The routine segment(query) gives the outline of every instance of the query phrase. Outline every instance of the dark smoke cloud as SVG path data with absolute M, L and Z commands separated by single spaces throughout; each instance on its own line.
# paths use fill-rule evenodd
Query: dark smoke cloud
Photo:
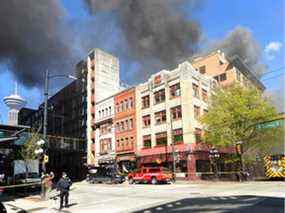
M 266 65 L 261 62 L 262 50 L 260 46 L 253 36 L 250 30 L 247 28 L 241 26 L 237 26 L 230 32 L 229 32 L 225 38 L 216 42 L 212 45 L 211 49 L 221 49 L 225 52 L 228 57 L 233 57 L 231 56 L 237 55 L 250 67 L 252 72 L 258 77 L 261 77 L 262 73 L 264 73 L 266 69 Z
M 73 53 L 71 49 L 71 38 L 63 21 L 66 15 L 64 8 L 61 5 L 58 0 L 2 0 L 0 8 L 0 24 L 1 28 L 0 33 L 0 62 L 8 63 L 10 65 L 10 69 L 14 74 L 18 80 L 27 86 L 42 86 L 44 72 L 46 69 L 55 70 L 58 72 L 69 72 L 75 62 Z
M 155 61 L 157 66 L 157 59 L 166 68 L 172 67 L 188 56 L 196 52 L 198 43 L 201 35 L 199 24 L 195 21 L 187 19 L 185 14 L 183 14 L 180 7 L 186 2 L 195 4 L 197 1 L 173 0 L 107 0 L 103 1 L 99 0 L 85 0 L 91 13 L 96 15 L 96 14 L 107 11 L 112 12 L 117 16 L 118 25 L 119 25 L 127 41 L 129 56 L 137 60 L 140 60 L 146 62 L 146 60 Z M 158 70 L 153 70 L 153 72 Z

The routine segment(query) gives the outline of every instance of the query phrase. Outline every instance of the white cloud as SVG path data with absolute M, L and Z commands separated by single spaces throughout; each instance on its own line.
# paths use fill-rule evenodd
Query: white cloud
M 280 42 L 276 41 L 272 41 L 268 43 L 265 48 L 264 51 L 266 54 L 268 58 L 268 59 L 272 60 L 275 56 L 276 52 L 278 52 L 281 48 L 284 45 Z

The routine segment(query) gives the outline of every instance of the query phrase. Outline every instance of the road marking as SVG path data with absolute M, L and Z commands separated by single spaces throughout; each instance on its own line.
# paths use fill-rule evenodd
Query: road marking
M 228 199 L 224 197 L 220 197 L 221 200 L 226 200 Z
M 217 198 L 213 197 L 211 197 L 211 200 L 216 200 L 214 201 L 219 200 Z
M 157 207 L 156 210 L 159 211 L 163 210 L 163 208 L 161 207 Z
M 173 204 L 167 204 L 167 207 L 171 208 L 172 206 L 173 208 Z

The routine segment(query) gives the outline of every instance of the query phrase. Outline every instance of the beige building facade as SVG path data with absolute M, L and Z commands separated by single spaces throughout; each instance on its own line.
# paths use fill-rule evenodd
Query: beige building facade
M 137 86 L 136 91 L 137 132 L 137 153 L 140 158 L 139 165 L 155 165 L 160 164 L 171 168 L 173 161 L 172 152 L 174 147 L 177 159 L 180 159 L 177 165 L 177 171 L 185 176 L 189 170 L 189 163 L 195 164 L 196 158 L 192 159 L 193 163 L 188 161 L 189 154 L 195 149 L 195 145 L 200 142 L 198 134 L 201 135 L 202 127 L 199 121 L 200 116 L 207 112 L 208 104 L 208 100 L 212 88 L 217 84 L 215 80 L 210 77 L 203 75 L 196 71 L 189 62 L 184 62 L 177 67 L 177 69 L 171 71 L 163 70 L 151 76 L 148 81 Z

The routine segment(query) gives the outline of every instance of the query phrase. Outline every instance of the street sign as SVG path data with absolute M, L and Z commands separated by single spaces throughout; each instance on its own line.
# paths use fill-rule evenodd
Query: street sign
M 258 129 L 265 129 L 274 128 L 284 125 L 284 120 L 275 120 L 273 121 L 267 122 L 259 124 L 257 126 Z

